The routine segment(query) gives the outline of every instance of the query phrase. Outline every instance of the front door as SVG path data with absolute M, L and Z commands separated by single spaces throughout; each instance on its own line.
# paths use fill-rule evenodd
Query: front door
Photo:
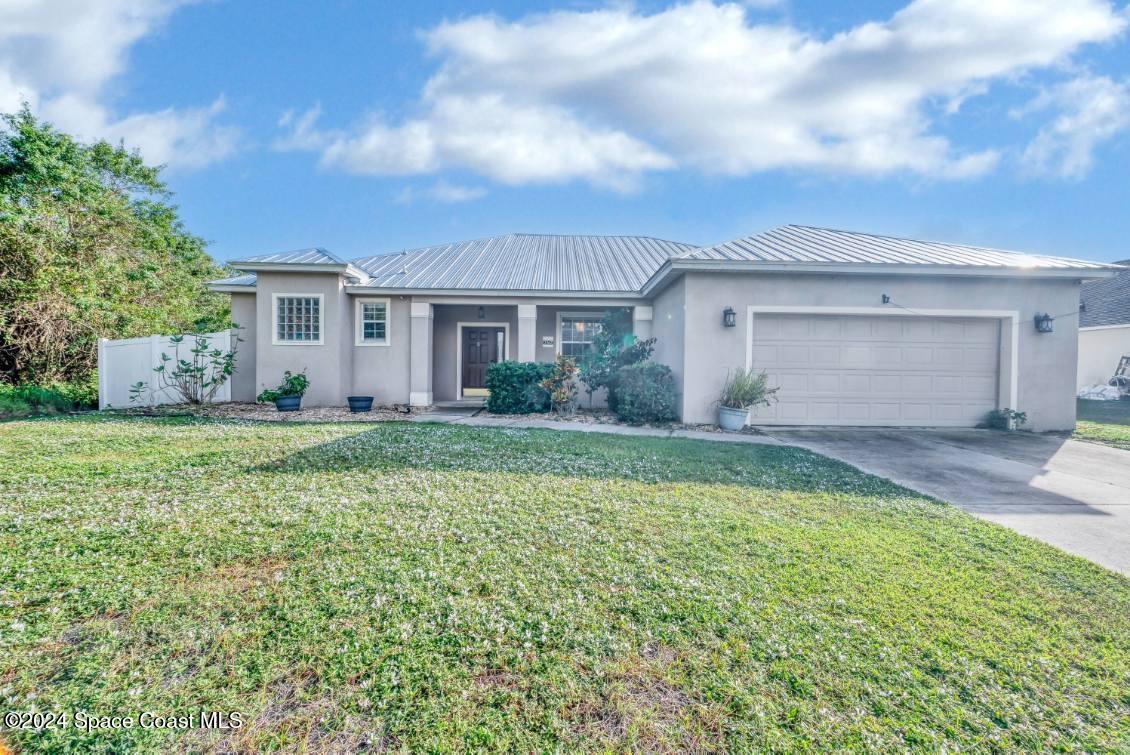
M 500 327 L 472 327 L 468 326 L 463 328 L 462 352 L 462 386 L 465 396 L 469 391 L 481 394 L 485 386 L 485 375 L 487 367 L 491 364 L 505 359 L 505 330 Z

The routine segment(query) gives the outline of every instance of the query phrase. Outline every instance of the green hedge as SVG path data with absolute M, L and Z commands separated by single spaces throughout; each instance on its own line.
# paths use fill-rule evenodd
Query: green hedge
M 675 379 L 669 367 L 651 360 L 619 368 L 615 385 L 615 412 L 620 418 L 629 423 L 666 422 L 677 419 Z
M 30 384 L 12 385 L 0 382 L 0 418 L 66 412 L 82 409 L 96 408 L 98 399 L 96 378 L 88 381 L 55 384 L 48 386 L 41 386 Z
M 486 401 L 486 408 L 489 412 L 501 414 L 516 414 L 549 411 L 549 394 L 537 384 L 552 374 L 554 370 L 554 363 L 506 361 L 492 364 L 487 368 L 485 382 L 489 395 Z

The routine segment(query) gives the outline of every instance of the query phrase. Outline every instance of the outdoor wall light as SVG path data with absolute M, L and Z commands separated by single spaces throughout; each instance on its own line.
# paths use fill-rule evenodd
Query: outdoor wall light
M 735 327 L 736 323 L 736 311 L 731 307 L 727 307 L 723 310 L 722 317 L 722 322 L 724 327 Z
M 479 306 L 477 312 L 477 316 L 479 320 L 485 319 L 485 310 L 483 306 Z
M 1049 314 L 1045 313 L 1043 314 L 1037 314 L 1034 318 L 1034 322 L 1037 332 L 1044 333 L 1049 333 L 1053 332 L 1053 326 L 1054 318 Z

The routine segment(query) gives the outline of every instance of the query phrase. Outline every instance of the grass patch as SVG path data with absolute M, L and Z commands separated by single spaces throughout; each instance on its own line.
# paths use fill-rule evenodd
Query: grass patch
M 1130 580 L 826 458 L 794 448 L 542 431 L 392 423 L 368 426 L 83 417 L 7 423 L 0 428 L 0 683 L 6 708 L 125 714 L 239 710 L 249 723 L 237 730 L 131 730 L 3 732 L 18 747 L 39 751 L 183 749 L 335 751 L 357 749 L 457 750 L 634 749 L 646 750 L 947 749 L 1125 749 L 1130 739 Z
M 1073 438 L 1101 443 L 1115 447 L 1130 450 L 1130 399 L 1114 401 L 1101 401 L 1077 399 L 1077 422 Z

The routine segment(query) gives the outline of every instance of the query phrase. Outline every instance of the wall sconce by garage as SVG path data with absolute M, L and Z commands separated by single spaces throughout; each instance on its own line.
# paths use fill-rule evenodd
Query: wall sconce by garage
M 479 306 L 477 310 L 477 319 L 481 320 L 485 319 L 485 310 L 483 306 Z
M 1053 332 L 1053 328 L 1054 318 L 1049 314 L 1045 313 L 1043 314 L 1037 314 L 1034 318 L 1035 327 L 1037 332 L 1044 333 L 1049 333 Z
M 722 323 L 724 327 L 736 327 L 736 311 L 731 307 L 727 307 L 723 310 L 722 317 Z
M 883 304 L 887 304 L 891 303 L 891 297 L 887 294 L 882 294 L 881 297 L 881 303 Z

